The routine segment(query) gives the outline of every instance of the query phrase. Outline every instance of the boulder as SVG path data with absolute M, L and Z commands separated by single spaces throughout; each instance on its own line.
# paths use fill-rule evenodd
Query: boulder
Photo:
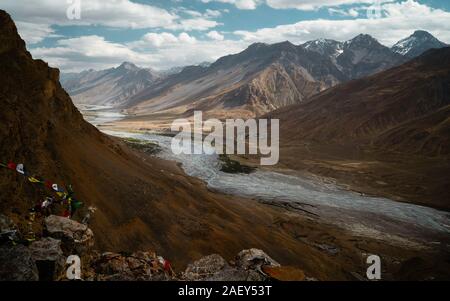
M 45 228 L 48 236 L 62 240 L 62 249 L 65 255 L 74 255 L 76 254 L 82 256 L 92 249 L 94 245 L 94 236 L 92 230 L 85 225 L 64 217 L 51 215 L 45 219 Z
M 19 240 L 19 231 L 17 227 L 13 221 L 8 217 L 2 214 L 0 214 L 0 243 L 2 242 L 14 240 L 15 241 Z
M 188 281 L 256 281 L 265 280 L 257 272 L 244 270 L 230 265 L 220 255 L 214 254 L 202 258 L 189 265 L 182 275 L 182 279 Z
M 32 258 L 32 254 L 28 248 L 22 245 L 4 245 L 0 247 L 0 281 L 39 281 L 39 275 L 37 267 L 35 263 Z
M 96 278 L 95 280 L 102 281 L 156 281 L 171 280 L 169 273 L 164 268 L 156 254 L 148 252 L 137 252 L 130 255 L 126 255 L 107 252 L 109 253 L 103 253 L 98 259 L 93 262 L 93 266 L 95 270 Z
M 258 249 L 247 249 L 249 250 L 244 250 L 240 252 L 237 256 L 235 261 L 235 265 L 242 269 L 249 270 L 259 270 L 260 272 L 262 266 L 267 266 L 278 267 L 281 265 L 274 260 L 263 251 Z
M 32 258 L 36 264 L 38 268 L 39 274 L 39 279 L 47 281 L 58 280 L 64 277 L 65 271 L 65 257 L 61 248 L 61 241 L 59 240 L 48 237 L 32 243 L 29 247 L 31 254 Z

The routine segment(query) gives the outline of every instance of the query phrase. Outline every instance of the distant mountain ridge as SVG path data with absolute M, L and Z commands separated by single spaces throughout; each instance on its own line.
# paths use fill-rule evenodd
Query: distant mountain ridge
M 447 196 L 449 192 L 448 175 L 450 168 L 450 47 L 439 49 L 433 49 L 406 63 L 374 75 L 339 85 L 312 97 L 306 102 L 282 108 L 263 117 L 280 119 L 281 146 L 280 155 L 281 163 L 293 168 L 315 172 L 328 176 L 346 178 L 347 184 L 367 187 L 416 201 L 448 210 L 450 206 Z M 387 184 L 377 185 L 377 180 Z
M 92 73 L 80 74 L 76 81 L 72 80 L 73 75 L 68 75 L 69 80 L 64 80 L 63 84 L 77 103 L 103 104 L 107 103 L 126 109 L 131 113 L 139 115 L 175 111 L 189 116 L 195 109 L 210 112 L 217 117 L 237 116 L 257 116 L 288 105 L 298 103 L 324 90 L 341 83 L 371 75 L 404 63 L 417 53 L 421 53 L 431 48 L 439 48 L 444 45 L 428 33 L 417 31 L 412 35 L 417 37 L 426 35 L 425 39 L 412 39 L 420 42 L 412 43 L 410 37 L 401 41 L 391 48 L 386 47 L 369 35 L 362 34 L 346 42 L 323 39 L 307 42 L 301 45 L 295 45 L 287 41 L 270 45 L 262 43 L 252 44 L 245 50 L 237 54 L 224 56 L 213 63 L 174 69 L 166 73 L 154 74 L 146 81 L 138 81 L 136 85 L 133 78 L 127 78 L 125 88 L 118 85 L 113 89 L 108 82 L 112 78 L 104 75 L 107 70 L 95 73 L 101 80 L 91 79 Z M 400 52 L 400 45 L 408 45 L 408 51 Z
M 188 116 L 195 110 L 201 110 L 219 118 L 234 116 L 246 117 L 260 115 L 285 106 L 301 102 L 322 91 L 341 83 L 373 74 L 405 62 L 407 58 L 393 52 L 368 35 L 360 35 L 344 43 L 331 40 L 310 41 L 302 45 L 295 45 L 287 41 L 270 45 L 256 42 L 240 53 L 223 57 L 206 68 L 195 68 L 167 78 L 163 83 L 144 90 L 130 99 L 128 111 L 133 114 L 145 115 L 157 112 L 184 112 Z
M 130 62 L 125 62 L 118 67 L 105 70 L 97 71 L 92 70 L 84 71 L 78 74 L 73 73 L 64 75 L 61 78 L 62 85 L 71 96 L 73 100 L 76 104 L 100 105 L 105 105 L 119 107 L 125 104 L 130 97 L 149 87 L 162 77 L 151 69 L 140 68 Z

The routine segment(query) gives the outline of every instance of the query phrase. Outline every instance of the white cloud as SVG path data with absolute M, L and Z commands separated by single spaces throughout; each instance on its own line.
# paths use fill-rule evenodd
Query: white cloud
M 64 39 L 57 41 L 57 47 L 53 48 L 36 48 L 32 50 L 35 55 L 49 55 L 74 54 L 83 54 L 83 56 L 93 58 L 93 57 L 102 59 L 119 57 L 128 60 L 132 61 L 139 58 L 139 54 L 133 51 L 124 45 L 107 41 L 102 37 L 95 35 L 90 36 L 84 36 L 76 38 Z
M 171 33 L 164 32 L 162 33 L 148 33 L 143 36 L 140 40 L 129 43 L 125 45 L 131 49 L 150 50 L 160 48 L 175 47 L 175 46 L 179 47 L 184 44 L 194 44 L 198 41 L 196 38 L 191 36 L 185 32 L 181 33 L 177 36 Z
M 3 9 L 9 12 L 18 24 L 19 32 L 30 45 L 41 41 L 45 38 L 50 36 L 54 31 L 51 26 L 56 25 L 64 26 L 69 25 L 105 26 L 115 28 L 130 29 L 161 28 L 173 30 L 193 31 L 194 30 L 208 30 L 221 24 L 211 19 L 219 16 L 221 11 L 207 10 L 204 14 L 191 10 L 182 10 L 189 17 L 183 18 L 174 13 L 155 6 L 133 2 L 129 0 L 81 0 L 81 20 L 70 20 L 67 16 L 67 10 L 71 4 L 64 0 L 43 0 L 39 1 L 33 0 L 2 0 L 1 5 Z
M 213 20 L 208 19 L 201 17 L 199 18 L 195 18 L 180 20 L 178 23 L 168 26 L 165 27 L 166 29 L 191 31 L 196 30 L 203 31 L 212 28 L 216 27 L 221 24 Z
M 167 32 L 162 33 L 148 33 L 139 40 L 128 44 L 114 43 L 106 40 L 102 37 L 94 35 L 60 40 L 55 47 L 29 49 L 34 57 L 45 58 L 52 66 L 60 68 L 64 72 L 77 72 L 88 69 L 103 69 L 117 66 L 126 60 L 141 66 L 151 67 L 157 69 L 167 69 L 172 67 L 190 65 L 207 61 L 213 61 L 225 55 L 242 51 L 247 46 L 244 42 L 226 40 L 219 42 L 212 42 L 208 40 L 199 40 L 184 32 L 178 35 Z
M 206 17 L 215 18 L 217 18 L 221 16 L 222 14 L 222 12 L 218 10 L 216 10 L 206 9 L 205 14 Z
M 256 9 L 259 4 L 265 3 L 269 6 L 275 9 L 287 9 L 310 10 L 315 10 L 324 7 L 334 7 L 344 5 L 367 3 L 371 3 L 388 2 L 393 0 L 200 0 L 205 3 L 214 2 L 218 2 L 231 4 L 235 5 L 239 9 L 244 9 L 251 10 Z
M 386 0 L 382 1 L 383 0 L 266 0 L 268 6 L 278 9 L 287 9 L 292 8 L 302 10 L 315 10 L 324 7 L 331 7 L 343 5 L 355 4 L 368 3 L 372 3 L 387 2 Z
M 81 0 L 81 20 L 69 20 L 67 17 L 67 10 L 70 4 L 63 0 L 43 0 L 39 1 L 33 0 L 2 0 L 2 8 L 12 14 L 13 18 L 16 20 L 39 24 L 72 25 L 100 25 L 125 28 L 145 28 L 164 27 L 169 26 L 175 22 L 177 16 L 163 9 L 154 6 L 136 3 L 129 0 Z
M 213 40 L 218 41 L 222 41 L 224 40 L 224 36 L 218 32 L 216 31 L 211 31 L 207 34 L 207 38 L 208 37 Z
M 333 16 L 334 15 L 351 17 L 355 17 L 354 18 L 359 16 L 359 13 L 357 9 L 352 8 L 347 10 L 343 9 L 333 8 L 329 8 L 328 10 L 329 14 Z
M 307 21 L 301 21 L 295 24 L 283 25 L 271 28 L 265 28 L 254 31 L 235 31 L 235 34 L 248 43 L 257 42 L 266 42 L 271 43 L 289 40 L 294 43 L 302 43 L 309 40 L 320 38 L 327 38 L 339 40 L 346 40 L 352 38 L 360 33 L 366 33 L 373 36 L 388 46 L 409 35 L 416 29 L 421 29 L 426 30 L 445 42 L 450 42 L 450 13 L 439 9 L 434 9 L 413 0 L 409 0 L 399 3 L 388 3 L 381 5 L 384 13 L 383 18 L 373 19 L 362 18 L 345 20 L 326 20 L 322 19 Z
M 54 36 L 55 38 L 54 31 L 50 25 L 44 24 L 35 24 L 27 22 L 16 22 L 16 25 L 20 33 L 22 38 L 30 44 L 38 43 L 48 37 Z
M 446 43 L 450 42 L 450 13 L 440 9 L 434 9 L 426 5 L 413 0 L 409 0 L 399 3 L 383 3 L 383 14 L 381 19 L 368 19 L 361 5 L 355 14 L 350 8 L 341 11 L 353 17 L 342 20 L 326 20 L 322 19 L 303 21 L 292 24 L 260 29 L 255 31 L 234 31 L 235 41 L 224 38 L 224 31 L 208 30 L 218 24 L 205 16 L 208 12 L 194 18 L 201 21 L 181 22 L 188 19 L 179 19 L 175 20 L 163 30 L 159 28 L 144 35 L 138 40 L 128 43 L 117 43 L 106 40 L 102 37 L 93 35 L 76 38 L 59 40 L 55 47 L 29 49 L 35 57 L 42 58 L 65 71 L 78 71 L 91 68 L 100 69 L 116 66 L 125 61 L 130 61 L 142 66 L 151 67 L 157 69 L 164 69 L 176 66 L 190 65 L 206 61 L 213 61 L 222 56 L 241 51 L 254 42 L 261 42 L 272 43 L 287 40 L 297 44 L 310 40 L 320 38 L 329 38 L 343 41 L 352 38 L 360 33 L 367 33 L 372 35 L 388 46 L 409 35 L 415 30 L 420 29 L 427 30 Z M 33 28 L 32 23 L 26 23 L 22 21 L 17 24 L 21 30 L 27 34 L 29 39 L 39 40 L 54 33 L 51 27 L 47 26 Z M 202 35 L 190 33 L 191 28 L 200 28 L 208 32 Z M 177 26 L 182 33 L 176 34 L 171 30 Z M 233 35 L 226 31 L 228 37 Z M 203 22 L 210 21 L 215 23 Z
M 249 10 L 254 10 L 261 2 L 262 4 L 262 0 L 202 0 L 203 3 L 216 2 L 227 3 L 235 5 L 238 9 Z
M 105 40 L 103 37 L 94 35 L 75 38 L 59 40 L 56 47 L 48 48 L 38 48 L 30 49 L 34 57 L 43 57 L 52 65 L 70 71 L 79 71 L 84 69 L 95 68 L 93 69 L 111 67 L 119 64 L 125 61 L 138 62 L 145 64 L 152 62 L 151 58 L 144 54 L 134 51 L 128 47 L 119 43 L 113 43 Z

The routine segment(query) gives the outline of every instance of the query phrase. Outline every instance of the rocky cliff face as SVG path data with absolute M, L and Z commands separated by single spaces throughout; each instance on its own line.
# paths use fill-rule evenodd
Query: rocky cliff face
M 69 97 L 59 84 L 59 70 L 50 68 L 46 63 L 40 60 L 33 60 L 24 43 L 17 33 L 15 25 L 7 14 L 1 10 L 0 15 L 0 83 L 0 101 L 2 109 L 0 115 L 2 122 L 0 126 L 0 159 L 3 163 L 11 161 L 26 162 L 30 170 L 36 169 L 56 180 L 64 178 L 64 173 L 61 169 L 61 163 L 56 163 L 58 155 L 58 144 L 64 144 L 67 136 L 84 135 L 106 142 L 106 138 L 100 135 L 96 129 L 84 122 L 81 115 L 73 105 Z M 36 193 L 23 187 L 14 187 L 10 184 L 15 178 L 10 174 L 3 172 L 0 175 L 2 186 L 0 194 L 1 202 L 0 209 L 5 210 L 25 196 L 37 197 Z M 22 201 L 17 204 L 19 208 L 21 204 Z

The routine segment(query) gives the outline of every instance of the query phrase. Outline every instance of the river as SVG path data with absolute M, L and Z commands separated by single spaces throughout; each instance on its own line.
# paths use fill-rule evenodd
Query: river
M 448 237 L 450 230 L 450 213 L 422 206 L 390 200 L 386 198 L 366 196 L 345 189 L 333 183 L 324 181 L 319 178 L 294 176 L 268 170 L 259 169 L 250 174 L 230 174 L 221 171 L 221 164 L 217 155 L 175 155 L 171 150 L 171 137 L 149 133 L 135 133 L 112 131 L 104 131 L 108 134 L 119 137 L 126 137 L 155 142 L 159 144 L 162 150 L 157 156 L 163 159 L 179 162 L 186 173 L 190 176 L 198 178 L 206 182 L 210 189 L 222 193 L 254 199 L 273 205 L 281 206 L 302 213 L 311 218 L 319 219 L 323 222 L 334 224 L 353 232 L 357 235 L 368 236 L 398 244 L 422 247 L 432 243 L 439 243 L 439 238 Z M 121 118 L 109 111 L 96 110 L 97 117 L 90 121 L 97 125 L 108 119 Z

